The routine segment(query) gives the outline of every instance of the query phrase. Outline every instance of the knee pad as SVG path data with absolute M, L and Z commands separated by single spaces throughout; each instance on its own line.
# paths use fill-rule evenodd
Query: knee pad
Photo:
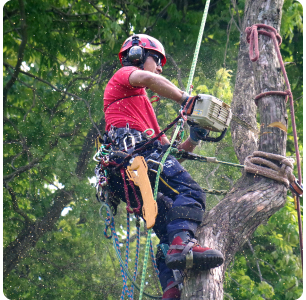
M 193 221 L 199 223 L 200 223 L 204 220 L 203 219 L 204 210 L 197 208 L 185 206 L 179 206 L 175 207 L 172 207 L 168 212 L 167 217 L 169 222 L 170 222 L 177 219 L 183 219 Z

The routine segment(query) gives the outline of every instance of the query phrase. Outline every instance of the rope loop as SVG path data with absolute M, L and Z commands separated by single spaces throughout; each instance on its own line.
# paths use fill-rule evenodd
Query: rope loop
M 291 91 L 285 90 L 287 91 L 270 91 L 264 92 L 259 94 L 254 98 L 256 106 L 258 106 L 258 100 L 263 97 L 271 95 L 273 95 L 286 96 L 285 100 L 287 103 L 288 97 L 289 96 L 290 96 Z
M 101 206 L 99 212 L 100 217 L 103 219 L 104 219 L 103 215 L 102 214 L 102 209 L 104 208 L 106 209 L 107 217 L 106 217 L 104 222 L 105 222 L 104 236 L 108 239 L 111 239 L 112 237 L 112 226 L 114 226 L 114 219 L 110 208 L 108 204 L 104 202 Z M 111 231 L 110 235 L 106 232 L 109 230 L 110 227 Z
M 255 24 L 245 29 L 246 37 L 247 42 L 250 44 L 249 53 L 250 60 L 254 62 L 258 60 L 259 56 L 258 38 L 258 34 L 262 34 L 270 37 L 273 41 L 275 48 L 281 67 L 286 83 L 288 89 L 285 91 L 272 91 L 264 92 L 260 94 L 255 97 L 255 104 L 258 105 L 258 99 L 259 99 L 265 96 L 272 95 L 282 95 L 286 96 L 285 100 L 287 104 L 289 96 L 292 100 L 293 98 L 292 93 L 290 87 L 289 81 L 288 81 L 285 69 L 280 52 L 279 46 L 281 45 L 282 39 L 275 28 L 271 26 L 263 24 Z M 265 29 L 263 30 L 258 30 L 258 28 Z
M 112 238 L 112 231 L 109 236 L 107 232 L 109 228 L 108 226 L 105 226 L 104 233 L 105 238 L 110 239 Z
M 284 156 L 274 154 L 260 151 L 254 151 L 253 155 L 246 157 L 244 164 L 246 172 L 251 173 L 273 179 L 284 184 L 288 189 L 291 182 L 295 182 L 295 177 L 293 174 L 293 166 L 294 160 L 291 158 L 287 158 Z
M 258 34 L 262 34 L 270 37 L 274 40 L 276 45 L 280 46 L 282 42 L 282 39 L 275 28 L 271 26 L 263 24 L 255 24 L 250 27 L 245 28 L 245 32 L 247 35 L 246 39 L 250 46 L 249 54 L 251 62 L 252 61 L 257 61 L 259 57 L 258 40 Z M 258 30 L 258 28 L 261 28 L 266 30 Z M 253 51 L 255 51 L 255 55 L 254 53 Z

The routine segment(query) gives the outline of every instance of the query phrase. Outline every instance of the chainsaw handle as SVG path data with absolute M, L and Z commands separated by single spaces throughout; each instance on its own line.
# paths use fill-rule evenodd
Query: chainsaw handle
M 208 135 L 205 137 L 200 139 L 203 141 L 213 142 L 217 142 L 221 141 L 224 137 L 227 131 L 227 128 L 225 128 L 222 132 L 220 136 L 215 138 L 213 137 L 209 137 Z

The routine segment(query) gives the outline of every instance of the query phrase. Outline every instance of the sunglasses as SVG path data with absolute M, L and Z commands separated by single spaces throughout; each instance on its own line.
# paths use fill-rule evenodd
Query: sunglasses
M 151 53 L 149 53 L 148 56 L 151 56 L 154 60 L 157 66 L 161 66 L 161 59 L 158 55 Z

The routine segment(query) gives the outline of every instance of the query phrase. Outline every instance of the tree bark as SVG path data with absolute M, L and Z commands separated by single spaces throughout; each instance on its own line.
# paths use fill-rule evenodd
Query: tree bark
M 258 226 L 268 221 L 269 217 L 285 205 L 287 189 L 284 185 L 270 179 L 243 172 L 242 176 L 232 189 L 220 203 L 210 211 L 205 213 L 204 220 L 198 230 L 198 238 L 201 244 L 220 250 L 224 254 L 225 262 L 221 267 L 203 272 L 188 271 L 181 299 L 186 300 L 207 299 L 212 300 L 223 299 L 223 283 L 225 271 L 235 254 L 252 235 Z M 268 91 L 284 91 L 283 78 L 280 73 L 279 64 L 271 38 L 259 35 L 259 46 L 260 56 L 258 61 L 252 63 L 248 56 L 249 46 L 246 42 L 246 33 L 241 36 L 240 48 L 238 58 L 238 66 L 237 77 L 232 105 L 234 114 L 252 126 L 256 128 L 256 107 L 254 103 L 254 98 L 257 94 Z M 277 121 L 287 125 L 287 119 L 284 96 L 270 96 L 259 99 L 258 109 L 260 116 L 260 138 L 258 142 L 255 134 L 233 121 L 232 126 L 232 137 L 238 159 L 242 164 L 245 158 L 256 150 L 285 155 L 287 134 L 278 128 L 267 128 L 269 124 Z M 283 0 L 247 0 L 245 6 L 245 15 L 243 25 L 243 33 L 246 27 L 259 23 L 273 26 L 279 33 Z

